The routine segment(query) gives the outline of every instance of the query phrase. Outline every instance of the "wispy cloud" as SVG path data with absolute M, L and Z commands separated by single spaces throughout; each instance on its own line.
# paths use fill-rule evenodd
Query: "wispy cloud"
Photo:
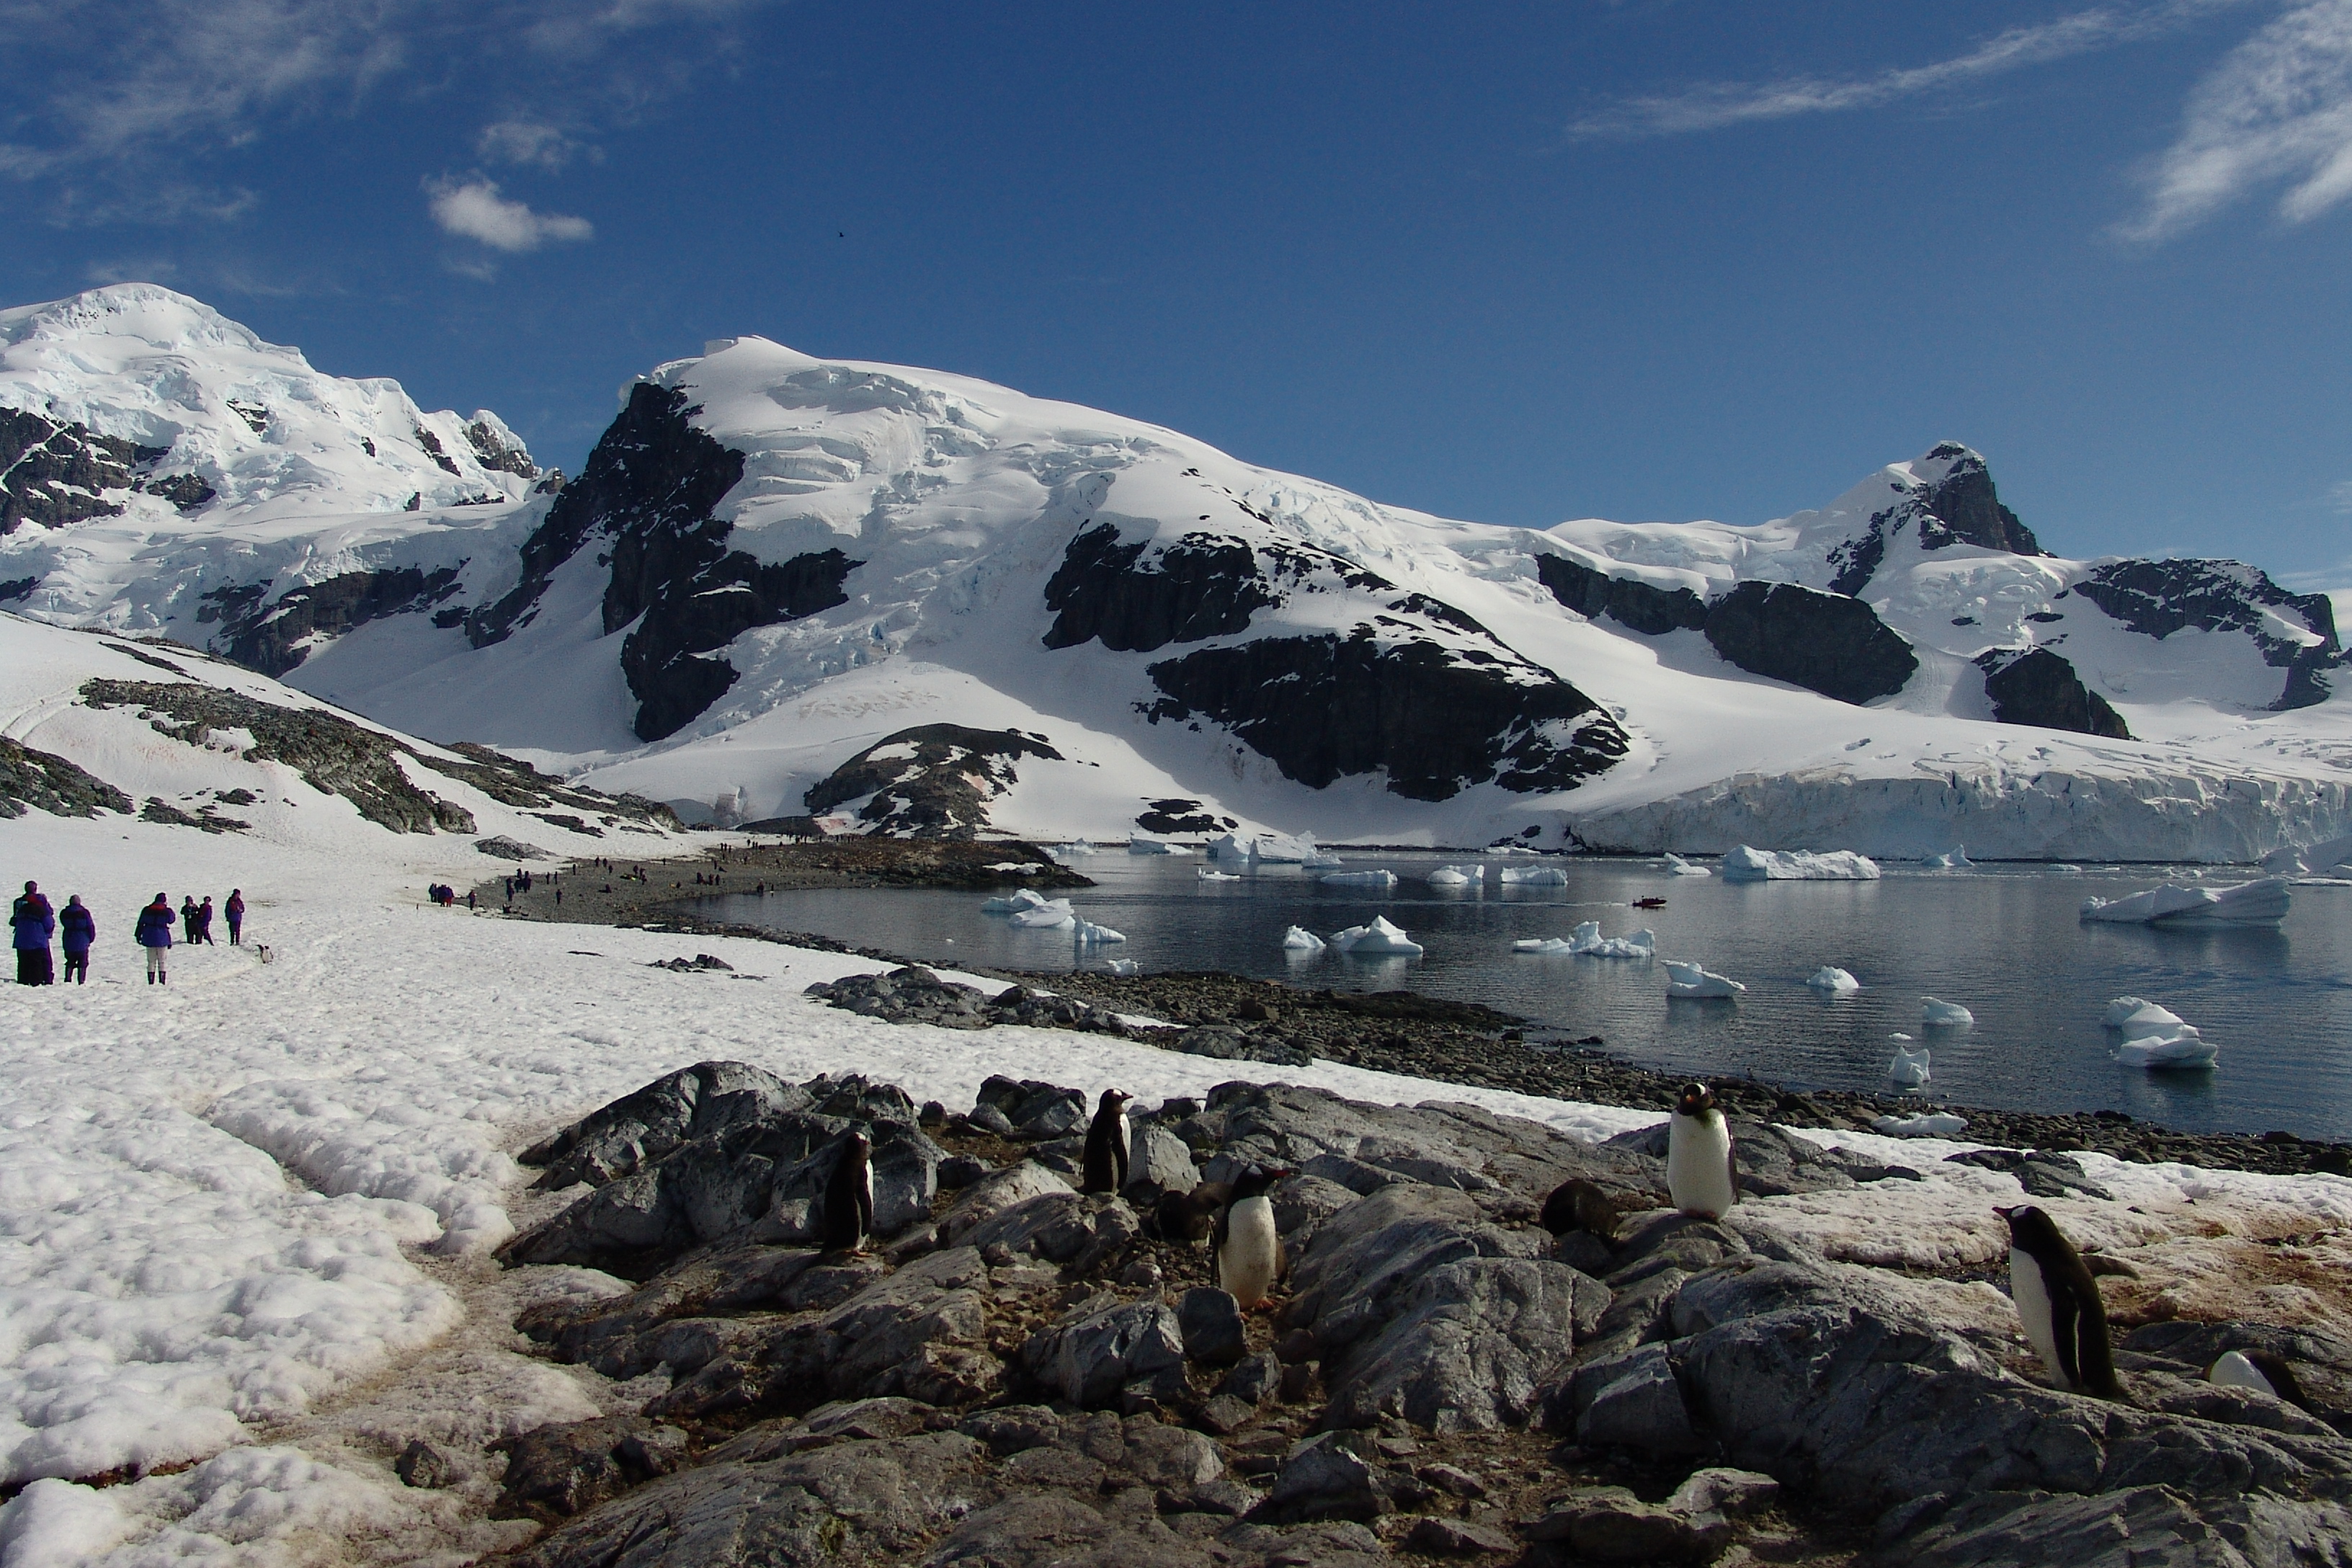
M 2132 239 L 2162 240 L 2186 230 L 2258 189 L 2285 184 L 2276 209 L 2288 223 L 2305 223 L 2352 198 L 2352 0 L 2320 0 L 2290 8 L 2231 52 L 2190 94 L 2180 134 L 2150 172 L 2146 210 L 2120 231 Z
M 596 149 L 586 147 L 553 124 L 528 119 L 507 119 L 487 125 L 477 138 L 477 151 L 486 162 L 560 171 L 576 156 L 585 155 L 593 161 L 601 157 Z
M 1941 60 L 1858 76 L 1793 76 L 1763 82 L 1696 84 L 1670 93 L 1632 98 L 1600 110 L 1571 123 L 1569 133 L 1579 139 L 1632 139 L 1706 132 L 1751 122 L 1874 108 L 2176 30 L 2210 13 L 2245 4 L 2248 0 L 2168 0 L 2158 5 L 2103 6 L 2079 11 L 2045 22 L 2010 28 L 1961 53 Z
M 593 225 L 582 217 L 536 212 L 524 203 L 504 197 L 498 184 L 479 177 L 466 181 L 438 180 L 426 182 L 432 219 L 445 231 L 511 254 L 534 250 L 548 243 L 585 241 L 593 236 Z

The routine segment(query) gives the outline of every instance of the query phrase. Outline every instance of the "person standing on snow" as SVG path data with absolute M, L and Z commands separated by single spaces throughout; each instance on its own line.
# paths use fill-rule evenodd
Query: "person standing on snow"
M 224 910 L 233 947 L 241 945 L 241 931 L 247 906 L 239 889 L 233 889 L 224 907 Z
M 194 944 L 197 939 L 197 925 L 198 912 L 196 904 L 193 896 L 184 896 L 180 915 L 184 929 L 182 941 L 185 943 Z
M 59 916 L 61 943 L 65 958 L 65 981 L 74 984 L 87 984 L 89 954 L 97 934 L 93 912 L 84 905 L 79 895 L 72 895 Z
M 166 958 L 173 941 L 173 915 L 166 894 L 159 891 L 152 903 L 143 908 L 137 921 L 135 941 L 147 950 L 147 978 L 149 984 L 168 984 Z
M 212 899 L 208 895 L 204 900 L 197 913 L 196 931 L 196 941 L 205 945 L 217 945 L 212 934 L 212 926 L 215 915 Z
M 56 918 L 50 903 L 39 891 L 36 881 L 27 880 L 23 896 L 15 900 L 12 910 L 13 946 L 17 955 L 17 983 L 27 985 L 45 985 L 54 983 L 53 962 L 48 944 L 56 928 Z

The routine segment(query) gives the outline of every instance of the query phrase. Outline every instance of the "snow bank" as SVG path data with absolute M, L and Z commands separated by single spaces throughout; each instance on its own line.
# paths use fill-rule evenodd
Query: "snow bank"
M 2093 921 L 2182 926 L 2276 925 L 2285 917 L 2290 906 L 2289 884 L 2284 878 L 2272 878 L 2219 889 L 2167 884 L 2119 899 L 2089 898 L 2081 907 L 2081 919 Z
M 1882 872 L 1874 862 L 1854 851 L 1811 852 L 1760 851 L 1744 844 L 1736 847 L 1724 856 L 1720 872 L 1726 880 L 1742 882 L 1770 880 L 1879 880 Z
M 1411 941 L 1407 933 L 1382 917 L 1376 917 L 1370 923 L 1340 930 L 1330 939 L 1329 947 L 1354 956 L 1421 955 L 1424 950 L 1421 945 Z

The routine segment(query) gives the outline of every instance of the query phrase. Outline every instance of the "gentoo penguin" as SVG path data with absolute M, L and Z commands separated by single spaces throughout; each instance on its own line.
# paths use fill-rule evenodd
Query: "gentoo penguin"
M 2025 1335 L 2060 1389 L 2121 1402 L 2126 1399 L 2113 1365 L 2107 1323 L 2095 1280 L 2077 1252 L 2045 1213 L 2036 1206 L 1996 1208 L 2009 1225 L 2011 1293 Z
M 2263 1349 L 2224 1352 L 2206 1371 L 2206 1378 L 2211 1384 L 2264 1393 L 2315 1415 L 2317 1411 L 2301 1388 L 2286 1361 Z
M 844 1138 L 839 1154 L 823 1195 L 821 1245 L 827 1251 L 862 1252 L 873 1224 L 874 1200 L 870 1163 L 871 1141 L 864 1131 L 853 1131 Z
M 1104 1089 L 1086 1139 L 1081 1192 L 1118 1194 L 1126 1187 L 1130 1156 L 1130 1136 L 1124 1107 L 1133 1097 L 1115 1089 Z
M 1252 1166 L 1234 1183 L 1232 1199 L 1218 1215 L 1212 1240 L 1220 1284 L 1245 1312 L 1265 1300 L 1282 1270 L 1283 1252 L 1267 1192 L 1274 1183 L 1291 1173 Z
M 1162 1194 L 1153 1211 L 1153 1221 L 1160 1237 L 1165 1241 L 1195 1243 L 1209 1239 L 1225 1205 L 1231 1202 L 1234 1193 L 1231 1184 L 1203 1181 L 1186 1193 L 1170 1192 Z
M 1615 1205 L 1601 1186 L 1585 1178 L 1571 1178 L 1559 1184 L 1547 1196 L 1539 1219 L 1544 1229 L 1556 1237 L 1573 1231 L 1584 1231 L 1604 1241 L 1613 1240 L 1620 1216 Z
M 1672 1202 L 1683 1212 L 1710 1218 L 1721 1218 L 1738 1200 L 1738 1187 L 1733 1136 L 1710 1089 L 1702 1082 L 1685 1084 L 1669 1124 L 1667 1182 Z

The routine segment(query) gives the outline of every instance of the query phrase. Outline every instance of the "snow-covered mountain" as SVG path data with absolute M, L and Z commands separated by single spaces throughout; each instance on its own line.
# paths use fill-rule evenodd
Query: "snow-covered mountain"
M 51 474 L 10 469 L 0 586 L 26 616 L 192 641 L 410 732 L 488 742 L 593 784 L 758 818 L 814 812 L 881 831 L 1214 832 L 1237 825 L 1382 841 L 1713 850 L 1743 841 L 1915 854 L 1965 839 L 1978 855 L 2239 858 L 2352 829 L 2352 709 L 2331 690 L 2339 655 L 2329 606 L 2236 563 L 2061 559 L 2001 503 L 1981 458 L 1953 443 L 1871 476 L 1828 507 L 1752 527 L 1572 521 L 1544 531 L 1441 520 L 1246 464 L 1173 431 L 941 373 L 814 359 L 759 338 L 719 341 L 638 381 L 576 481 L 551 484 L 494 416 L 422 415 L 392 383 L 337 381 L 168 290 L 127 285 L 0 316 L 0 406 L 45 424 Z

